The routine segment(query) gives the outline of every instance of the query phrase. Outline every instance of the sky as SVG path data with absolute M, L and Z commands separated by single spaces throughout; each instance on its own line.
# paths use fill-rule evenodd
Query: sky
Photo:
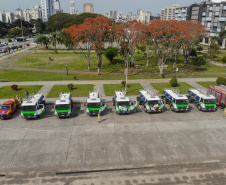
M 160 10 L 165 8 L 166 7 L 174 4 L 178 4 L 182 6 L 187 6 L 193 3 L 199 3 L 203 1 L 204 0 L 74 0 L 75 2 L 75 9 L 79 11 L 79 12 L 83 12 L 83 3 L 93 3 L 94 7 L 94 12 L 97 13 L 103 13 L 101 14 L 109 13 L 109 10 L 115 10 L 118 12 L 122 12 L 123 14 L 127 14 L 127 13 L 132 11 L 134 15 L 135 13 L 136 15 L 137 9 L 140 9 L 146 11 L 150 11 L 153 15 L 160 14 Z M 15 9 L 19 8 L 24 9 L 28 9 L 32 7 L 32 6 L 39 5 L 41 4 L 41 0 L 0 0 L 0 11 L 13 12 L 15 12 Z M 70 0 L 60 0 L 61 4 L 61 8 L 63 9 L 65 13 L 69 13 Z

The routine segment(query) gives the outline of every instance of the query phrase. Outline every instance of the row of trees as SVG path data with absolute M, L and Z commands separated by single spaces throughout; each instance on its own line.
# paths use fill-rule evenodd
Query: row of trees
M 6 37 L 4 36 L 13 37 L 20 36 L 21 34 L 21 22 L 22 20 L 22 24 L 25 37 L 26 36 L 32 33 L 32 29 L 35 28 L 36 32 L 37 33 L 41 33 L 58 32 L 62 30 L 63 28 L 67 28 L 75 24 L 77 25 L 83 23 L 84 19 L 89 18 L 94 18 L 98 15 L 96 14 L 88 13 L 84 13 L 77 15 L 73 15 L 66 13 L 59 13 L 54 15 L 49 18 L 48 22 L 43 22 L 40 18 L 36 20 L 32 19 L 28 22 L 23 20 L 17 19 L 15 22 L 11 23 L 5 23 L 0 21 L 0 37 Z
M 111 43 L 116 42 L 120 51 L 120 53 L 123 57 L 126 64 L 128 65 L 129 58 L 134 57 L 135 47 L 143 45 L 145 47 L 147 56 L 147 68 L 149 65 L 149 59 L 153 51 L 158 58 L 158 65 L 161 75 L 163 72 L 163 68 L 170 56 L 175 55 L 175 66 L 179 53 L 183 53 L 184 57 L 184 63 L 187 63 L 191 50 L 204 35 L 205 31 L 204 27 L 199 22 L 191 21 L 162 21 L 160 20 L 152 21 L 148 26 L 136 21 L 129 21 L 125 23 L 115 23 L 105 17 L 98 16 L 95 18 L 86 18 L 83 23 L 78 25 L 74 25 L 62 31 L 65 33 L 70 34 L 73 43 L 76 48 L 85 48 L 86 52 L 85 55 L 87 59 L 88 68 L 90 71 L 90 53 L 91 49 L 94 49 L 97 55 L 97 59 L 98 75 L 100 72 L 102 61 L 102 55 L 105 51 L 104 44 L 107 42 Z

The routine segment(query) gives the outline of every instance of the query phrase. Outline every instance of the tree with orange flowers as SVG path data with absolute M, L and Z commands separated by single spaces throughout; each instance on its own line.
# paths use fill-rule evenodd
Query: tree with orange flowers
M 196 21 L 182 21 L 179 23 L 182 30 L 181 32 L 182 46 L 184 58 L 184 63 L 186 64 L 190 55 L 190 53 L 192 49 L 199 40 L 205 36 L 206 31 L 204 27 L 200 22 Z
M 78 43 L 83 43 L 87 50 L 87 57 L 88 69 L 90 69 L 90 58 L 89 60 L 90 55 L 90 51 L 93 47 L 97 55 L 97 60 L 98 74 L 100 74 L 100 70 L 102 65 L 102 56 L 104 52 L 104 45 L 107 40 L 108 42 L 109 35 L 112 28 L 110 19 L 100 16 L 95 17 L 97 18 L 88 18 L 84 20 L 83 24 L 81 24 L 77 26 L 72 26 L 68 29 L 71 34 L 72 37 L 74 42 L 80 44 Z

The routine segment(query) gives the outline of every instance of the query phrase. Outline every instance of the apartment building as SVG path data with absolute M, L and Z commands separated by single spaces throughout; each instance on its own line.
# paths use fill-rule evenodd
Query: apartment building
M 176 4 L 168 7 L 166 7 L 166 8 L 161 10 L 161 12 L 160 19 L 163 20 L 174 20 L 174 11 L 176 8 L 180 8 L 181 6 Z

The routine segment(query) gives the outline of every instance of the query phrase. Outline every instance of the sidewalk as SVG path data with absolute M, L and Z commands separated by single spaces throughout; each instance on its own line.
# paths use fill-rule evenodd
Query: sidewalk
M 10 86 L 13 84 L 17 84 L 18 86 L 23 85 L 43 85 L 42 89 L 38 92 L 41 93 L 46 97 L 54 85 L 65 85 L 71 83 L 76 84 L 74 85 L 83 84 L 94 84 L 94 90 L 100 92 L 101 98 L 105 99 L 107 101 L 112 101 L 113 94 L 111 97 L 109 97 L 105 96 L 105 94 L 103 86 L 105 84 L 120 84 L 122 80 L 111 80 L 85 81 L 78 81 L 74 80 L 76 81 L 38 81 L 32 82 L 34 81 L 18 82 L 1 82 L 0 84 L 0 88 L 3 86 Z M 144 79 L 140 80 L 128 80 L 128 83 L 140 83 L 143 88 L 147 90 L 150 90 L 155 91 L 155 88 L 149 83 L 167 83 L 171 80 L 169 79 Z M 195 82 L 215 81 L 216 81 L 216 78 L 182 78 L 177 80 L 179 81 L 177 82 L 186 82 L 195 88 L 201 88 L 205 89 L 205 88 Z M 73 99 L 82 102 L 86 102 L 87 97 L 88 95 L 84 96 L 86 97 L 73 97 Z M 46 98 L 44 99 L 48 102 L 55 102 L 57 98 Z M 4 103 L 7 99 L 0 99 L 0 105 Z M 136 96 L 130 96 L 133 102 L 136 100 Z

